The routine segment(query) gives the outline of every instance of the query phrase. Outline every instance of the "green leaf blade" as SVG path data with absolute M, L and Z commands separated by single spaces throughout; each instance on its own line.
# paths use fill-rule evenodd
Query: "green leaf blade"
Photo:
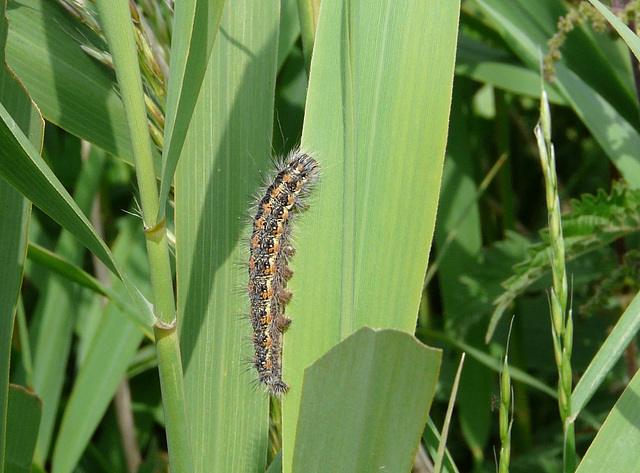
M 577 469 L 575 473 L 593 473 L 605 471 L 614 471 L 620 473 L 636 473 L 640 467 L 640 460 L 637 453 L 640 449 L 640 430 L 638 426 L 640 422 L 640 404 L 638 400 L 640 396 L 640 371 L 632 379 L 603 424 Z
M 480 41 L 461 33 L 458 42 L 458 48 L 456 60 L 456 75 L 461 76 L 466 76 L 482 84 L 491 84 L 495 87 L 521 95 L 528 96 L 539 100 L 541 77 L 539 71 L 534 71 L 515 61 L 511 56 L 500 50 L 495 49 Z M 553 84 L 547 84 L 546 88 L 550 103 L 568 106 L 566 99 Z
M 116 304 L 110 303 L 106 308 L 92 341 L 86 358 L 80 369 L 62 419 L 53 454 L 52 465 L 52 472 L 59 473 L 74 471 L 80 456 L 92 437 L 118 386 L 145 335 L 136 324 L 125 318 L 125 314 Z M 125 261 L 127 273 L 134 274 L 137 285 L 150 293 L 149 284 L 148 265 L 143 241 L 132 239 L 136 222 L 132 221 L 122 229 L 114 246 L 114 253 L 120 261 Z M 113 291 L 125 298 L 126 290 L 121 283 L 116 281 Z
M 86 361 L 78 375 L 62 421 L 53 454 L 52 465 L 52 473 L 68 473 L 73 471 L 82 453 L 92 436 L 111 400 L 119 383 L 126 372 L 129 363 L 134 356 L 139 345 L 144 336 L 140 330 L 118 310 L 112 303 L 107 310 L 99 328 L 99 332 L 90 350 Z
M 293 471 L 316 472 L 336 471 L 347 473 L 384 470 L 401 472 L 410 470 L 427 419 L 439 372 L 441 352 L 423 345 L 407 333 L 390 330 L 375 331 L 364 327 L 343 341 L 306 370 L 301 403 L 300 419 L 293 462 Z
M 0 464 L 4 462 L 6 433 L 7 409 L 9 386 L 9 376 L 11 345 L 16 309 L 22 281 L 31 207 L 29 202 L 25 199 L 8 184 L 4 180 L 0 179 L 0 227 L 0 265 L 3 269 L 0 273 Z
M 80 49 L 80 42 L 95 40 L 95 34 L 86 27 L 73 20 L 56 2 L 45 0 L 10 0 L 8 12 L 10 23 L 7 52 L 7 62 L 28 89 L 47 120 L 132 164 L 132 151 L 122 102 L 117 91 L 114 73 L 90 57 Z
M 6 448 L 7 454 L 4 460 L 4 473 L 30 473 L 32 469 L 32 460 L 36 443 L 42 407 L 42 401 L 35 395 L 20 386 L 10 385 L 8 402 L 9 406 L 7 424 L 7 437 Z
M 246 295 L 248 254 L 246 243 L 250 238 L 245 232 L 250 196 L 256 193 L 261 183 L 261 173 L 266 171 L 270 162 L 278 36 L 279 4 L 277 0 L 260 1 L 236 0 L 226 4 L 220 29 L 176 173 L 175 187 L 176 205 L 175 213 L 177 246 L 176 251 L 176 271 L 179 326 L 195 471 L 203 473 L 214 471 L 264 473 L 268 440 L 268 401 L 261 389 L 255 385 L 255 372 L 247 363 L 252 358 L 251 325 L 244 318 L 249 310 Z M 237 445 L 242 445 L 242 455 L 237 454 Z
M 0 103 L 0 141 L 2 145 L 2 157 L 0 169 L 2 176 L 26 197 L 75 235 L 115 273 L 118 272 L 107 247 L 98 237 L 86 217 L 35 149 L 27 140 L 5 108 Z
M 10 416 L 8 406 L 10 401 L 9 376 L 12 338 L 14 331 L 14 320 L 22 283 L 29 229 L 29 219 L 31 212 L 31 204 L 4 180 L 0 177 L 0 269 L 0 344 L 0 466 L 5 464 L 12 452 L 7 450 Z M 16 125 L 20 127 L 35 147 L 41 147 L 44 133 L 44 123 L 39 112 L 26 91 L 5 64 L 7 35 L 6 5 L 4 1 L 0 7 L 0 56 L 3 60 L 0 70 L 0 100 L 15 117 Z
M 20 130 L 5 108 L 0 103 L 0 175 L 22 194 L 77 238 L 91 251 L 115 274 L 124 282 L 132 299 L 147 322 L 151 325 L 155 318 L 148 302 L 136 288 L 128 282 L 127 276 L 121 273 L 109 249 L 96 233 L 94 228 L 49 167 Z
M 153 338 L 152 332 L 150 331 L 146 322 L 138 311 L 128 301 L 128 296 L 116 292 L 77 266 L 62 258 L 57 254 L 50 251 L 34 243 L 30 243 L 28 249 L 27 257 L 31 261 L 43 266 L 49 270 L 66 279 L 90 290 L 106 297 L 117 304 L 132 321 L 137 324 L 139 328 L 149 336 L 149 338 Z
M 321 177 L 295 235 L 297 253 L 291 264 L 295 274 L 288 284 L 294 294 L 286 313 L 294 320 L 284 340 L 284 379 L 292 387 L 283 400 L 283 471 L 290 473 L 303 372 L 305 368 L 342 339 L 364 325 L 413 332 L 427 264 L 437 205 L 447 132 L 457 32 L 458 3 L 412 1 L 367 3 L 358 1 L 346 3 L 326 0 L 322 3 L 314 47 L 301 147 L 320 162 Z
M 226 0 L 186 0 L 177 3 L 174 18 L 174 40 L 171 51 L 171 64 L 165 129 L 164 134 L 162 175 L 158 221 L 164 218 L 165 208 L 178 162 L 180 157 L 205 75 L 220 23 Z
M 79 289 L 67 279 L 56 274 L 48 274 L 45 284 L 40 294 L 30 326 L 29 336 L 32 343 L 34 354 L 33 389 L 43 402 L 43 407 L 34 462 L 41 466 L 45 464 L 51 444 L 73 337 L 73 329 L 79 309 Z M 105 161 L 105 153 L 92 153 L 81 169 L 75 189 L 76 204 L 83 213 L 90 211 L 103 172 Z M 60 257 L 64 257 L 72 265 L 81 265 L 87 250 L 67 231 L 62 230 L 54 249 Z
M 612 368 L 619 359 L 640 330 L 640 293 L 638 293 L 618 321 L 588 366 L 574 390 L 571 397 L 571 403 L 572 417 L 576 417 L 586 405 Z
M 636 57 L 640 59 L 640 38 L 626 25 L 606 7 L 602 3 L 597 0 L 589 0 L 590 2 L 607 20 L 616 30 L 620 35 Z

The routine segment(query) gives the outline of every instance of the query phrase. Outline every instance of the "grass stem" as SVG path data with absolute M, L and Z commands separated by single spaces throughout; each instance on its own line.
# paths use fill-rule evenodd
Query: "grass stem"
M 138 54 L 129 4 L 128 0 L 97 0 L 101 24 L 109 45 L 124 106 L 132 145 L 140 198 L 141 210 L 147 246 L 153 295 L 155 322 L 154 327 L 170 464 L 172 473 L 191 473 L 193 469 L 184 387 L 184 383 L 178 333 L 176 326 L 176 313 L 173 283 L 165 220 L 150 225 L 158 213 L 159 203 L 157 183 L 153 164 L 151 138 L 149 133 Z

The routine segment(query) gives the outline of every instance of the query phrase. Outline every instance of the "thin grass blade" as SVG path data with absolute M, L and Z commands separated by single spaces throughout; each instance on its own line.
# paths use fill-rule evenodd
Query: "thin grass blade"
M 458 41 L 458 48 L 456 60 L 456 75 L 468 77 L 482 84 L 490 84 L 496 87 L 516 94 L 538 99 L 540 94 L 540 85 L 541 77 L 539 72 L 526 68 L 523 64 L 513 60 L 512 55 L 492 47 L 461 32 Z M 554 84 L 548 84 L 546 88 L 551 103 L 560 105 L 569 106 L 566 98 L 559 92 Z
M 496 373 L 500 373 L 502 368 L 500 362 L 493 356 L 472 346 L 450 337 L 440 332 L 436 331 L 425 330 L 420 333 L 426 336 L 433 337 L 442 341 L 464 352 L 472 358 Z M 511 378 L 546 394 L 553 398 L 557 398 L 557 391 L 524 371 L 510 365 L 510 372 Z
M 106 266 L 124 282 L 132 299 L 147 322 L 151 325 L 155 318 L 149 303 L 119 269 L 109 249 L 96 233 L 89 221 L 54 174 L 18 127 L 3 105 L 0 103 L 0 175 L 23 195 L 51 217 L 64 228 L 68 230 L 102 261 Z
M 42 289 L 30 323 L 29 336 L 34 355 L 33 390 L 43 400 L 43 408 L 34 462 L 43 467 L 47 459 L 54 429 L 70 353 L 76 317 L 80 310 L 79 299 L 80 289 L 66 278 L 50 272 Z M 74 191 L 74 201 L 84 213 L 89 213 L 102 177 L 106 155 L 92 153 L 81 169 Z M 62 230 L 55 246 L 56 253 L 68 260 L 70 265 L 81 265 L 87 250 L 68 231 Z
M 423 434 L 423 441 L 432 458 L 435 458 L 437 454 L 437 450 L 440 444 L 440 434 L 436 426 L 430 418 L 429 418 Z M 458 473 L 459 471 L 449 451 L 445 447 L 445 453 L 442 465 L 442 473 Z
M 320 8 L 321 0 L 297 0 L 298 2 L 299 21 L 302 39 L 303 48 L 306 67 L 308 72 L 310 66 L 314 44 Z
M 460 275 L 481 261 L 482 237 L 478 202 L 485 188 L 484 181 L 477 187 L 474 179 L 475 169 L 470 144 L 468 138 L 472 119 L 467 104 L 471 102 L 475 87 L 469 80 L 457 77 L 454 85 L 448 143 L 443 173 L 441 196 L 434 236 L 434 242 L 438 257 L 432 258 L 425 279 L 427 285 L 436 270 L 444 312 L 452 327 L 461 327 L 456 333 L 466 332 L 466 342 L 480 347 L 483 343 L 477 334 L 483 329 L 470 326 L 469 319 L 464 320 L 465 311 L 463 306 L 469 302 L 465 297 L 468 292 L 461 281 Z M 492 423 L 491 414 L 486 407 L 486 399 L 490 398 L 493 385 L 490 371 L 472 358 L 466 361 L 468 367 L 462 375 L 464 389 L 460 390 L 457 400 L 457 412 L 466 442 L 476 458 L 480 456 L 488 441 Z
M 4 180 L 0 177 L 0 269 L 0 343 L 0 466 L 5 465 L 8 430 L 9 376 L 12 338 L 16 311 L 22 282 L 28 237 L 31 204 Z M 42 118 L 27 93 L 4 63 L 0 67 L 0 101 L 16 116 L 16 126 L 20 127 L 29 138 L 34 146 L 41 147 L 44 130 Z M 5 59 L 7 31 L 8 26 L 5 14 L 6 5 L 3 1 L 0 7 L 0 58 Z
M 596 354 L 577 384 L 571 396 L 571 418 L 575 419 L 583 409 L 627 348 L 633 341 L 640 330 L 640 292 L 635 297 L 618 321 L 609 335 Z
M 220 23 L 226 0 L 185 0 L 176 3 L 175 8 L 173 36 L 171 51 L 170 75 L 167 105 L 166 123 L 164 133 L 162 178 L 160 196 L 160 206 L 157 221 L 164 219 L 165 209 L 177 165 L 193 115 Z
M 441 473 L 444 461 L 446 446 L 453 410 L 455 403 L 465 357 L 465 353 L 463 353 L 455 376 L 451 395 L 450 397 L 442 431 L 440 437 L 440 443 L 438 447 L 436 459 L 434 467 L 434 473 Z
M 266 472 L 267 473 L 281 473 L 282 471 L 282 451 L 279 451 L 274 458 Z
M 636 57 L 636 58 L 640 59 L 640 39 L 636 33 L 635 33 L 616 16 L 613 14 L 609 8 L 605 7 L 602 3 L 597 0 L 589 0 L 592 5 L 598 10 L 617 31 Z
M 53 453 L 52 466 L 52 473 L 68 473 L 72 472 L 95 431 L 132 359 L 145 334 L 114 304 L 107 305 L 84 362 L 79 371 L 63 416 Z M 114 246 L 114 254 L 125 266 L 125 270 L 129 273 L 140 288 L 150 292 L 147 260 L 143 242 L 139 237 L 137 243 L 133 237 L 137 229 L 138 221 L 129 221 L 119 235 Z M 124 286 L 116 280 L 113 291 L 124 297 L 126 293 Z
M 300 23 L 298 11 L 298 0 L 281 0 L 281 16 L 278 46 L 278 58 L 277 63 L 278 67 L 278 71 L 280 71 L 294 46 L 295 43 L 300 35 Z
M 606 419 L 578 467 L 575 473 L 594 473 L 608 471 L 619 473 L 634 473 L 640 470 L 640 458 L 637 453 L 640 449 L 640 409 L 640 372 L 637 372 L 626 388 Z
M 29 243 L 27 255 L 29 260 L 42 266 L 71 282 L 73 282 L 98 294 L 105 296 L 115 303 L 126 315 L 132 321 L 149 337 L 153 338 L 152 332 L 149 329 L 147 324 L 135 307 L 130 304 L 129 299 L 126 294 L 116 292 L 111 288 L 103 284 L 97 279 L 80 268 L 62 257 L 58 254 L 50 251 L 34 243 Z

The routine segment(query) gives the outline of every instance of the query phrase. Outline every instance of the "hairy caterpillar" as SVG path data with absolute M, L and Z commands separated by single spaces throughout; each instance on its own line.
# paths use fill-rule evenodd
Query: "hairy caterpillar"
M 253 329 L 253 342 L 255 354 L 252 362 L 258 373 L 258 380 L 265 385 L 271 393 L 278 396 L 287 392 L 289 387 L 282 379 L 282 345 L 283 333 L 292 320 L 284 315 L 285 306 L 292 293 L 285 287 L 293 272 L 288 266 L 289 259 L 295 252 L 290 240 L 292 222 L 297 212 L 305 207 L 303 203 L 318 176 L 318 164 L 315 159 L 296 149 L 279 165 L 275 177 L 258 199 L 252 221 L 252 230 L 250 242 L 249 279 L 250 317 Z

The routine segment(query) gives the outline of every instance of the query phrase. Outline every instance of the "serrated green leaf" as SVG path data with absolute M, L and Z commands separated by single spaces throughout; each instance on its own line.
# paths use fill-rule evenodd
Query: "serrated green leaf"
M 305 370 L 298 427 L 293 462 L 293 471 L 313 473 L 332 471 L 346 473 L 372 472 L 382 470 L 398 472 L 410 471 L 435 391 L 441 359 L 441 352 L 423 345 L 408 333 L 391 330 L 375 331 L 365 327 L 348 337 Z
M 587 253 L 607 246 L 618 239 L 640 231 L 640 190 L 628 188 L 626 184 L 617 181 L 609 194 L 602 190 L 595 195 L 584 194 L 579 200 L 575 199 L 571 201 L 572 213 L 562 217 L 562 225 L 565 244 L 565 253 L 566 261 L 571 261 Z M 492 315 L 486 339 L 490 338 L 504 312 L 514 299 L 525 292 L 529 287 L 550 271 L 548 229 L 543 229 L 540 233 L 543 241 L 529 246 L 526 259 L 514 266 L 516 274 L 502 283 L 505 290 L 494 302 L 496 307 Z
M 365 325 L 413 332 L 424 280 L 436 211 L 448 125 L 459 3 L 413 0 L 375 2 L 323 0 L 315 42 L 305 114 L 302 148 L 318 160 L 321 171 L 319 183 L 311 198 L 309 210 L 299 218 L 300 224 L 295 233 L 296 253 L 291 265 L 296 274 L 288 284 L 294 295 L 286 310 L 293 320 L 284 342 L 284 379 L 292 387 L 283 400 L 283 463 L 285 472 L 290 472 L 297 424 L 303 369 L 352 332 Z

